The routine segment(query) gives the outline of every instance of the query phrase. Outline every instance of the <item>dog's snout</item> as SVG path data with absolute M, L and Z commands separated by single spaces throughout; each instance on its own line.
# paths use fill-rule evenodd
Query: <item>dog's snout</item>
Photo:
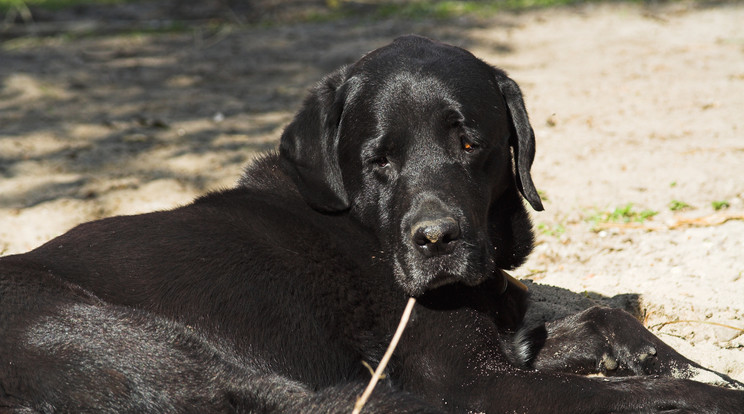
M 447 254 L 451 252 L 453 247 L 453 242 L 459 239 L 460 235 L 460 229 L 459 225 L 455 219 L 451 217 L 445 217 L 432 220 L 423 220 L 413 225 L 411 231 L 412 240 L 415 245 L 421 252 L 427 256 L 433 256 Z

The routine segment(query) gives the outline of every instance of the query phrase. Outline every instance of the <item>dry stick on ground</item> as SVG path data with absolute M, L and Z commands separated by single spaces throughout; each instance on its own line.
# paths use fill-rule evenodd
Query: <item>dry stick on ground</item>
M 731 220 L 744 220 L 744 214 L 740 213 L 733 213 L 729 214 L 717 213 L 708 216 L 696 218 L 677 218 L 675 223 L 670 225 L 669 228 L 672 229 L 685 226 L 702 227 L 719 225 Z
M 411 297 L 408 301 L 405 309 L 402 315 L 396 331 L 384 355 L 362 395 L 356 402 L 352 414 L 359 414 L 366 403 L 382 374 L 397 345 L 398 342 L 408 322 L 412 310 L 415 303 L 415 299 Z
M 744 333 L 744 328 L 737 327 L 716 322 L 699 320 L 675 320 L 673 321 L 669 321 L 658 323 L 648 327 L 649 330 L 658 328 L 659 329 L 671 324 L 681 323 L 700 324 L 704 324 L 716 326 L 735 330 L 741 332 L 739 333 Z

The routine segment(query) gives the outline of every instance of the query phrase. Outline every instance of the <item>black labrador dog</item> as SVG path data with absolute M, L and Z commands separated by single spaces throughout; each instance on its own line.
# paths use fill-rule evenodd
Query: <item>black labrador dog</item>
M 371 374 L 363 363 L 376 367 L 393 333 L 408 296 L 418 298 L 412 317 L 385 375 L 363 412 L 539 412 L 552 413 L 661 412 L 744 413 L 744 392 L 683 379 L 701 368 L 659 341 L 627 313 L 598 307 L 542 327 L 522 327 L 528 293 L 502 271 L 520 266 L 532 248 L 533 234 L 523 198 L 536 210 L 543 209 L 530 174 L 536 144 L 519 88 L 512 79 L 464 50 L 411 35 L 399 39 L 330 74 L 313 89 L 282 136 L 279 152 L 266 155 L 248 167 L 236 188 L 207 195 L 173 210 L 86 223 L 28 253 L 0 258 L 0 413 L 98 412 L 349 412 Z

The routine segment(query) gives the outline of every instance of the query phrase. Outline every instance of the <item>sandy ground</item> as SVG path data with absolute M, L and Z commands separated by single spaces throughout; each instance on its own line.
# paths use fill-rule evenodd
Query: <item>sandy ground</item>
M 173 207 L 211 189 L 233 185 L 243 166 L 258 153 L 274 148 L 281 130 L 298 107 L 305 90 L 325 73 L 402 34 L 414 32 L 464 46 L 491 63 L 506 69 L 522 86 L 539 143 L 533 170 L 535 181 L 545 200 L 546 212 L 532 214 L 539 233 L 536 251 L 516 275 L 530 281 L 537 300 L 557 316 L 597 302 L 626 308 L 642 318 L 650 329 L 685 355 L 744 382 L 744 40 L 744 4 L 706 8 L 680 3 L 654 8 L 617 4 L 436 21 L 367 21 L 356 19 L 265 27 L 196 28 L 175 33 L 5 39 L 0 50 L 0 255 L 26 251 L 83 221 L 119 214 L 129 214 Z M 649 209 L 659 213 L 641 222 L 615 222 L 606 214 L 631 203 L 629 216 Z M 689 207 L 670 211 L 672 201 L 684 202 Z M 715 211 L 713 201 L 727 201 L 728 207 Z

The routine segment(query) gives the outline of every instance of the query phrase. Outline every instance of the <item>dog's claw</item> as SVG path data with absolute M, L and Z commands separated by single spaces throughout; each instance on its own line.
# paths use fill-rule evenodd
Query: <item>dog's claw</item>
M 613 357 L 605 353 L 606 354 L 603 354 L 601 362 L 601 366 L 607 371 L 615 371 L 618 367 L 618 361 Z
M 641 362 L 644 362 L 647 358 L 656 356 L 657 352 L 655 348 L 651 346 L 645 351 L 647 352 L 640 354 L 639 358 Z

